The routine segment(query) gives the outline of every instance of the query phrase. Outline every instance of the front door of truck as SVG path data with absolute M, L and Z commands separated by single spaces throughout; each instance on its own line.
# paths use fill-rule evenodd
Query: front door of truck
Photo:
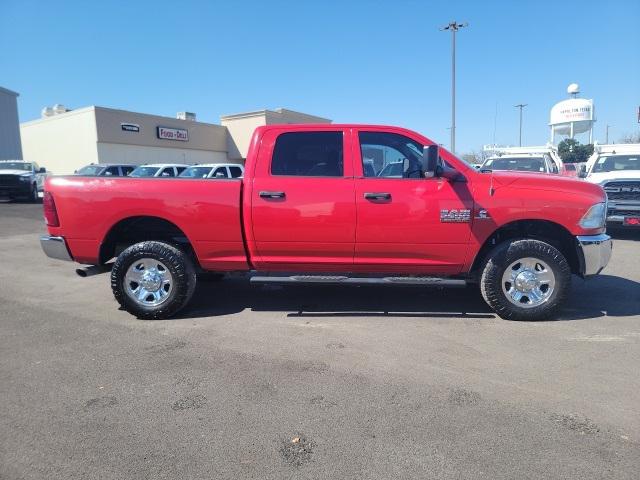
M 357 222 L 354 270 L 409 274 L 456 274 L 460 272 L 464 263 L 470 237 L 473 212 L 473 201 L 470 191 L 470 184 L 463 182 L 452 182 L 443 178 L 424 178 L 421 158 L 423 146 L 418 140 L 409 137 L 407 132 L 399 132 L 372 128 L 354 132 L 354 152 Z
M 353 163 L 350 149 L 346 148 L 345 131 L 329 126 L 325 129 L 304 129 L 292 132 L 290 128 L 266 131 L 260 144 L 251 192 L 251 231 L 248 237 L 248 244 L 255 254 L 253 259 L 256 269 L 303 271 L 343 271 L 353 265 L 356 218 L 354 195 Z

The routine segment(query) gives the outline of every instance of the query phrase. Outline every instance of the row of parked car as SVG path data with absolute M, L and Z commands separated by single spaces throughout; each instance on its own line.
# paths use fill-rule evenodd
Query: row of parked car
M 115 176 L 119 177 L 123 176 L 136 177 L 161 177 L 168 178 L 172 177 L 193 178 L 242 178 L 244 174 L 244 169 L 243 165 L 230 163 L 217 163 L 213 164 L 198 164 L 194 165 L 176 164 L 149 164 L 145 165 L 117 164 L 90 164 L 76 171 L 75 174 L 85 176 Z

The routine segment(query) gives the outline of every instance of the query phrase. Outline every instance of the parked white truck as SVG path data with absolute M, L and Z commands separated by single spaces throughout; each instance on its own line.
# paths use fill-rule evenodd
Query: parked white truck
M 608 197 L 607 223 L 611 226 L 634 227 L 640 227 L 640 144 L 617 144 L 601 145 L 595 144 L 593 154 L 589 159 L 584 170 L 580 173 L 580 177 L 603 187 Z
M 490 155 L 481 166 L 479 170 L 508 170 L 541 173 L 563 174 L 565 171 L 563 163 L 559 156 L 556 148 L 552 145 L 522 147 L 504 147 L 488 146 L 484 148 L 485 152 L 489 153 Z

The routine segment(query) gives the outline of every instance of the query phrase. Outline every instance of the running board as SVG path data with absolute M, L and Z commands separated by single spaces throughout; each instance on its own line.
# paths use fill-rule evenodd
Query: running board
M 290 276 L 253 276 L 250 280 L 251 283 L 302 284 L 313 284 L 317 283 L 326 284 L 376 284 L 413 285 L 452 287 L 465 287 L 467 284 L 466 280 L 461 279 L 430 277 L 356 277 L 324 275 L 294 275 Z

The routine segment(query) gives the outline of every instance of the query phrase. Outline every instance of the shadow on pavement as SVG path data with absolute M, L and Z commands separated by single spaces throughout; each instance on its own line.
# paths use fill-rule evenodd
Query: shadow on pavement
M 614 249 L 615 247 L 615 240 L 621 240 L 640 241 L 640 228 L 629 228 L 625 229 L 621 228 L 607 228 L 607 232 L 612 238 L 614 242 Z
M 251 285 L 246 277 L 233 277 L 217 282 L 203 282 L 199 283 L 192 301 L 185 311 L 176 318 L 188 318 L 224 315 L 239 312 L 245 310 L 282 312 L 292 316 L 337 317 L 366 316 L 422 317 L 491 318 L 496 317 L 483 301 L 477 289 L 473 287 L 454 289 L 431 288 L 403 286 L 307 285 Z
M 569 301 L 558 320 L 573 320 L 593 318 L 605 316 L 634 316 L 640 314 L 640 283 L 629 279 L 610 275 L 601 274 L 587 280 L 584 280 L 574 277 L 572 290 Z
M 353 317 L 357 316 L 378 317 L 386 316 L 420 318 L 464 318 L 487 319 L 496 317 L 483 300 L 477 288 L 473 286 L 460 289 L 447 289 L 401 286 L 360 286 L 296 285 L 279 286 L 273 285 L 251 285 L 246 277 L 234 276 L 218 282 L 200 282 L 188 308 L 175 318 L 192 318 L 232 314 L 248 309 L 253 311 L 285 313 L 289 316 L 338 317 Z M 632 316 L 640 314 L 640 283 L 615 276 L 600 275 L 586 281 L 574 277 L 572 292 L 566 307 L 556 321 L 580 320 L 607 316 Z

